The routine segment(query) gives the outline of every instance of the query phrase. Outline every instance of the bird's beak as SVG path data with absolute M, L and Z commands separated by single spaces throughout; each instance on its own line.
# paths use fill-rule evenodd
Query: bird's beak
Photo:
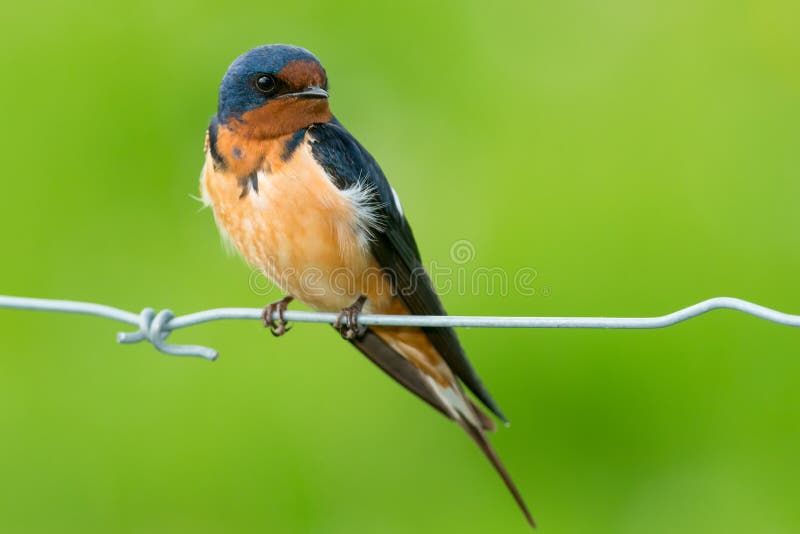
M 288 98 L 288 97 L 303 98 L 312 98 L 327 99 L 329 95 L 327 91 L 318 86 L 310 86 L 300 91 L 286 94 L 281 96 Z

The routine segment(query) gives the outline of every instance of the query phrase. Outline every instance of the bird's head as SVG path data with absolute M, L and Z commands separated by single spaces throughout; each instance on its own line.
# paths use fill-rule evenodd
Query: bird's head
M 220 122 L 250 137 L 275 137 L 288 134 L 317 122 L 326 122 L 332 118 L 328 105 L 327 78 L 325 71 L 317 58 L 305 49 L 288 45 L 265 45 L 248 51 L 237 58 L 228 69 L 221 83 L 217 117 Z

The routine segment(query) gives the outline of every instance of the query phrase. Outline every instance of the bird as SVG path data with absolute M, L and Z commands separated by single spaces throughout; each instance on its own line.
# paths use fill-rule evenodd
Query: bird
M 205 160 L 200 179 L 202 200 L 211 207 L 220 232 L 252 267 L 262 270 L 286 296 L 266 306 L 261 319 L 274 335 L 281 336 L 289 329 L 283 313 L 294 298 L 318 311 L 339 312 L 333 325 L 340 335 L 399 384 L 456 423 L 470 436 L 500 475 L 531 527 L 536 527 L 530 511 L 486 435 L 497 428 L 493 419 L 466 394 L 466 387 L 498 420 L 509 423 L 470 363 L 454 329 L 359 325 L 359 313 L 447 315 L 424 264 L 399 197 L 374 158 L 330 111 L 327 73 L 317 58 L 305 48 L 274 43 L 253 48 L 232 61 L 220 84 L 217 113 L 212 117 L 205 137 Z

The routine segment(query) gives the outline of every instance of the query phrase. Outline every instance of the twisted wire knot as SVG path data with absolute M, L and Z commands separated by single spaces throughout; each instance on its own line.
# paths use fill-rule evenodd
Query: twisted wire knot
M 174 313 L 170 310 L 166 309 L 156 313 L 153 308 L 144 308 L 139 316 L 139 330 L 134 332 L 119 332 L 117 336 L 118 343 L 129 344 L 137 343 L 146 340 L 159 351 L 166 354 L 178 356 L 197 356 L 212 360 L 217 359 L 218 352 L 210 348 L 196 345 L 181 345 L 166 343 L 166 339 L 171 334 L 170 322 L 174 317 Z

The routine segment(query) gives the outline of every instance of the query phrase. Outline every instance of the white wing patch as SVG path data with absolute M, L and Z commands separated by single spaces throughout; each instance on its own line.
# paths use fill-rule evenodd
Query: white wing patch
M 394 188 L 390 186 L 395 206 L 402 217 L 403 215 L 404 217 L 404 212 L 398 195 Z

